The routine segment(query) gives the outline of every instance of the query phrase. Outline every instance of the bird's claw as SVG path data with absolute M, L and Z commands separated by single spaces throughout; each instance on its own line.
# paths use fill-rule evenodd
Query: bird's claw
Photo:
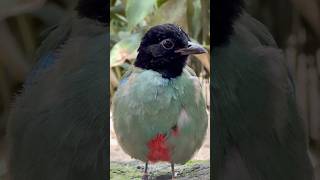
M 142 177 L 142 180 L 148 180 L 148 174 L 145 173 Z
M 174 174 L 176 173 L 172 174 L 172 180 L 175 180 L 176 178 L 176 174 Z

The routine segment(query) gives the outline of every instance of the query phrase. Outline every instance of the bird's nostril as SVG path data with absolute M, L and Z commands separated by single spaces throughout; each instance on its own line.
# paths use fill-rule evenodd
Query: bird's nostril
M 189 48 L 193 45 L 191 45 L 189 43 L 188 48 Z

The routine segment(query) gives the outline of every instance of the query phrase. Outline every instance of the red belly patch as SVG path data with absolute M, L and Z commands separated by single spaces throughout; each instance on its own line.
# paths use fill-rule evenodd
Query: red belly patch
M 170 161 L 170 155 L 168 147 L 166 143 L 166 138 L 164 134 L 157 134 L 156 136 L 147 143 L 148 149 L 149 147 L 149 152 L 147 156 L 148 160 L 152 162 L 163 161 Z

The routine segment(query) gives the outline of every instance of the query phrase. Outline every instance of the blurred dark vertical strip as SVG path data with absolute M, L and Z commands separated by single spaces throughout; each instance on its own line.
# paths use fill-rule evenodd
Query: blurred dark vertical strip
M 0 179 L 4 179 L 6 171 L 4 166 L 6 145 L 3 139 L 5 135 L 6 131 L 7 115 L 15 96 L 19 95 L 21 90 L 21 86 L 32 67 L 36 62 L 34 57 L 36 49 L 42 40 L 41 33 L 50 27 L 58 23 L 73 10 L 74 5 L 79 0 L 38 0 L 22 1 L 4 0 L 0 2 Z M 105 152 L 102 156 L 104 160 L 106 174 L 104 179 L 109 179 L 108 162 L 109 164 L 109 149 L 108 145 L 109 140 L 108 136 L 109 128 L 109 124 L 106 119 L 109 119 L 109 112 L 106 116 L 105 140 L 107 141 L 104 146 Z M 106 99 L 106 108 L 109 108 L 109 96 L 108 92 L 109 74 L 109 45 L 110 37 L 106 36 L 106 70 L 105 74 L 106 82 L 105 88 L 107 91 L 104 98 Z M 109 25 L 105 31 L 109 34 Z M 105 12 L 109 14 L 109 9 Z
M 306 57 L 303 55 L 299 55 L 301 56 L 298 56 L 297 74 L 296 83 L 296 93 L 297 101 L 300 111 L 300 113 L 302 117 L 304 120 L 307 119 L 308 118 L 307 107 L 307 89 L 306 91 L 307 85 L 307 70 Z M 304 121 L 305 129 L 308 134 L 309 131 L 309 126 L 307 122 L 306 121 Z
M 105 90 L 106 96 L 106 102 L 105 102 L 107 110 L 108 114 L 107 112 L 105 122 L 106 123 L 105 128 L 106 126 L 105 133 L 105 138 L 107 142 L 105 146 L 105 151 L 106 153 L 104 154 L 105 164 L 105 168 L 106 175 L 105 180 L 111 179 L 110 178 L 110 140 L 109 136 L 110 132 L 110 101 L 110 81 L 110 35 L 110 20 L 111 15 L 110 8 L 108 8 L 107 10 L 106 8 L 106 13 L 108 13 L 108 17 L 107 15 L 108 20 L 108 24 L 106 28 L 107 36 L 106 45 L 106 49 L 105 47 L 107 57 L 105 57 L 106 59 L 106 64 L 105 69 L 106 67 L 106 73 L 105 75 L 106 79 L 105 86 L 106 92 Z M 108 2 L 108 6 L 111 7 L 110 2 L 109 0 Z
M 213 175 L 214 170 L 212 169 L 216 167 L 215 164 L 214 160 L 217 159 L 212 155 L 216 154 L 213 152 L 218 148 L 213 147 L 214 142 L 214 138 L 217 138 L 212 134 L 216 134 L 215 133 L 211 131 L 214 129 L 214 120 L 213 118 L 217 115 L 215 114 L 214 113 L 214 102 L 215 104 L 214 98 L 213 98 L 216 92 L 213 91 L 213 83 L 215 83 L 214 78 L 216 74 L 214 66 L 215 66 L 216 60 L 212 58 L 213 56 L 214 51 L 212 50 L 214 46 L 213 47 L 214 35 L 213 30 L 213 26 L 215 26 L 212 22 L 213 18 L 214 4 L 216 2 L 212 2 L 209 7 L 210 13 L 209 12 L 210 22 L 210 46 L 211 48 L 209 53 L 210 55 L 210 64 L 209 66 L 211 70 L 209 74 L 210 78 L 209 80 L 210 84 L 209 89 L 210 92 L 209 101 L 211 104 L 209 108 L 210 114 L 209 120 L 210 124 L 209 123 L 210 133 L 210 179 L 213 179 L 214 176 Z M 217 0 L 212 0 L 215 1 Z
M 208 33 L 210 30 L 210 20 L 209 16 L 210 10 L 210 1 L 208 0 L 201 0 L 201 5 L 202 9 L 201 13 L 202 19 L 201 17 L 202 23 L 202 42 L 209 43 L 208 34 Z
M 299 109 L 307 134 L 306 138 L 309 146 L 310 156 L 314 167 L 316 180 L 320 179 L 320 102 L 320 29 L 320 2 L 316 0 L 285 0 L 281 1 L 273 0 L 268 1 L 252 0 L 248 0 L 248 9 L 251 14 L 267 26 L 271 31 L 280 47 L 284 50 L 289 68 L 291 71 L 295 80 L 296 92 L 296 96 Z

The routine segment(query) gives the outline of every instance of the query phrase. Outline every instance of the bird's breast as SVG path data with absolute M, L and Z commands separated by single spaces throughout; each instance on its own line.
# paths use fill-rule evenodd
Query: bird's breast
M 201 88 L 199 82 L 195 82 L 197 79 L 186 74 L 178 78 L 169 80 L 161 77 L 158 73 L 150 71 L 144 71 L 142 72 L 133 72 L 123 80 L 114 97 L 113 102 L 113 106 L 114 128 L 119 142 L 121 146 L 128 154 L 137 159 L 153 162 L 161 161 L 178 162 L 184 162 L 189 159 L 192 155 L 200 146 L 206 131 L 207 123 L 207 117 L 204 100 L 201 94 Z

